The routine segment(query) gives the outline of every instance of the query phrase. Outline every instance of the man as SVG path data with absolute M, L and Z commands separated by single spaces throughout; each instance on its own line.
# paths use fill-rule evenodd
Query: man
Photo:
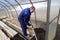
M 27 36 L 27 30 L 26 32 L 27 26 L 28 25 L 29 26 L 33 26 L 29 23 L 31 14 L 32 13 L 35 11 L 35 7 L 31 6 L 33 7 L 27 8 L 23 10 L 22 11 L 18 17 L 18 19 L 21 25 L 22 30 L 24 35 Z

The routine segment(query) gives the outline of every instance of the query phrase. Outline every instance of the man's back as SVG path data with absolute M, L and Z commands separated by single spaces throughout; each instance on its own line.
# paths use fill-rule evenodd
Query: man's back
M 18 17 L 19 19 L 23 19 L 25 15 L 26 16 L 29 17 L 31 15 L 30 10 L 30 8 L 27 8 L 23 10 L 22 11 L 19 15 Z
M 30 8 L 27 8 L 23 10 L 18 17 L 18 21 L 19 19 L 23 25 L 24 24 L 29 25 L 29 23 L 28 23 L 30 19 L 31 11 L 30 13 Z

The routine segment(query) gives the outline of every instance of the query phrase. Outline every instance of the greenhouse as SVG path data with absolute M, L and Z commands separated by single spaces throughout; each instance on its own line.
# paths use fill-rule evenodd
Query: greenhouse
M 0 0 L 0 40 L 60 40 L 60 0 Z M 24 22 L 26 22 L 27 20 L 25 21 L 25 19 L 24 18 L 25 18 L 25 16 L 28 17 L 24 14 L 26 10 L 26 14 L 28 13 L 29 14 L 29 12 L 31 12 L 31 16 L 30 16 L 29 23 L 31 24 L 31 26 L 27 26 L 27 24 L 26 23 L 24 24 Z M 24 24 L 24 26 L 26 25 L 27 28 L 26 31 L 29 37 L 25 36 L 24 33 L 25 30 L 23 30 L 23 27 L 22 27 L 23 25 L 22 24 Z M 23 15 L 24 17 L 19 20 L 18 17 L 21 17 L 21 14 L 24 14 L 24 15 Z M 19 22 L 21 19 L 24 19 L 24 22 L 22 22 L 22 24 L 21 24 L 21 22 Z M 31 11 L 34 8 L 34 12 L 32 13 Z M 28 10 L 27 9 L 29 8 L 29 12 L 27 12 Z M 31 27 L 30 29 L 29 27 Z M 33 8 L 32 7 L 33 7 Z M 31 8 L 32 8 L 32 9 Z M 22 20 L 23 21 L 23 20 Z M 28 23 L 28 22 L 27 22 Z

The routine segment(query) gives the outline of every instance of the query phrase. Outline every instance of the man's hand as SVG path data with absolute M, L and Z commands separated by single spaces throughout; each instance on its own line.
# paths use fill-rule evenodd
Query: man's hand
M 32 24 L 28 23 L 28 26 L 32 26 Z
M 32 28 L 32 26 L 27 26 L 28 29 Z

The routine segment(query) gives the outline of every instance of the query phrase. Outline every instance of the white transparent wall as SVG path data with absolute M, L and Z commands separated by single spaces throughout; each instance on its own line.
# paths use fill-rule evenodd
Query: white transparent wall
M 57 18 L 54 17 L 58 16 L 59 13 L 59 3 L 58 3 L 58 0 L 51 0 L 51 7 L 50 7 L 50 23 L 52 21 L 52 23 L 51 24 L 49 24 L 49 30 L 48 30 L 48 40 L 53 40 L 56 34 L 56 29 L 57 29 Z M 53 20 L 55 18 L 55 20 Z M 53 21 L 52 20 L 53 20 Z
M 49 25 L 49 29 L 48 34 L 49 32 L 48 36 L 48 40 L 53 40 L 56 34 L 57 22 L 57 18 Z
M 35 3 L 34 5 L 36 9 L 36 13 L 37 21 L 42 21 L 46 22 L 46 18 L 47 12 L 47 2 L 43 2 L 41 3 Z M 32 15 L 32 17 L 33 17 L 33 16 Z
M 34 7 L 36 8 L 35 12 L 36 11 L 36 16 L 37 24 L 37 28 L 41 28 L 45 29 L 46 28 L 44 24 L 44 22 L 46 22 L 47 9 L 47 2 L 43 2 L 41 3 L 34 3 Z M 31 19 L 34 20 L 35 20 L 35 16 L 33 13 L 31 16 Z M 36 22 L 34 21 L 33 25 L 34 24 L 35 24 L 34 28 L 35 26 L 36 28 Z
M 14 19 L 15 18 L 16 20 L 17 16 L 17 15 L 15 11 L 12 11 L 12 15 Z
M 47 8 L 47 3 L 45 2 L 41 2 L 43 3 L 33 3 L 35 8 L 36 8 L 37 20 L 40 20 L 38 21 L 42 20 L 41 21 L 43 20 L 44 21 L 46 21 Z M 24 4 L 26 5 L 21 5 L 23 9 L 28 8 L 32 7 L 31 6 L 31 4 Z M 18 16 L 22 10 L 20 7 L 21 6 L 16 6 L 15 10 L 16 9 L 18 13 Z M 31 16 L 32 21 L 33 20 L 35 20 L 35 17 L 33 13 Z
M 2 10 L 4 11 L 0 11 L 0 18 L 4 16 L 7 16 L 7 11 Z
M 59 2 L 58 4 L 59 0 L 51 0 L 51 5 L 50 10 L 51 8 L 50 13 L 50 22 L 52 20 L 58 15 L 59 11 Z

